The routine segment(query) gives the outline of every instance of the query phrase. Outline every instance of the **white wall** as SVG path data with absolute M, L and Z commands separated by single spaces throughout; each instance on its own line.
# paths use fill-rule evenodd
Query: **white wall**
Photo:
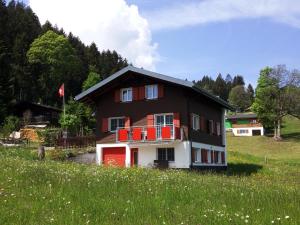
M 190 166 L 191 153 L 190 142 L 188 141 L 184 141 L 182 142 L 176 142 L 168 144 L 157 145 L 148 145 L 138 146 L 138 162 L 139 166 L 146 167 L 152 167 L 154 162 L 157 158 L 157 148 L 169 148 L 173 147 L 174 149 L 175 157 L 175 161 L 173 162 L 169 162 L 169 167 L 172 168 L 189 168 Z
M 261 132 L 261 136 L 265 135 L 264 134 L 264 128 L 262 127 L 241 127 L 239 128 L 232 128 L 232 133 L 233 131 L 234 136 L 253 136 L 252 134 L 252 130 L 260 130 Z M 241 129 L 246 130 L 247 128 L 248 132 L 249 133 L 238 133 L 238 129 L 239 130 Z

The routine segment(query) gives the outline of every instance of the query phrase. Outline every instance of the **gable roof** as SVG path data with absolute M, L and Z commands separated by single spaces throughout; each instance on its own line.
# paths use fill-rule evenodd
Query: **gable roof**
M 224 117 L 227 119 L 246 119 L 253 118 L 257 118 L 257 114 L 253 113 L 245 113 L 243 114 L 228 115 Z
M 133 72 L 150 77 L 168 82 L 189 88 L 207 97 L 221 105 L 226 108 L 231 110 L 235 109 L 225 101 L 219 97 L 215 96 L 204 90 L 195 86 L 196 85 L 192 82 L 176 78 L 158 73 L 138 68 L 130 65 L 126 67 L 113 74 L 90 88 L 77 95 L 74 99 L 78 101 L 82 100 L 83 98 L 89 95 L 110 82 L 121 76 L 127 72 L 129 71 Z

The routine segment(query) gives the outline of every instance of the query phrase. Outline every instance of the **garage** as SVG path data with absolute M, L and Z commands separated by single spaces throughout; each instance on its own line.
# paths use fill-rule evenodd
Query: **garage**
M 102 158 L 104 166 L 105 165 L 114 166 L 125 167 L 126 149 L 125 147 L 109 147 L 107 148 L 103 148 L 102 150 L 103 154 Z
M 261 134 L 261 130 L 252 130 L 252 135 L 255 136 L 260 136 Z

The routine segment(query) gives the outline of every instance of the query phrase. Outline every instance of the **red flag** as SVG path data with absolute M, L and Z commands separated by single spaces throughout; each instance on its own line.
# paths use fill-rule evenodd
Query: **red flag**
M 60 97 L 64 96 L 64 85 L 63 83 L 60 87 L 58 92 Z

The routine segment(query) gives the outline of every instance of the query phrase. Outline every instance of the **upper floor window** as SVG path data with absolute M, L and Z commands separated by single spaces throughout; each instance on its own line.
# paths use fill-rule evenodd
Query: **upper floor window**
M 199 130 L 200 128 L 200 120 L 199 122 L 200 118 L 198 115 L 194 114 L 193 113 L 192 123 L 194 131 L 195 130 Z
M 132 101 L 132 88 L 123 88 L 125 89 L 121 89 L 121 101 L 124 102 L 128 102 Z
M 217 123 L 217 135 L 220 136 L 221 134 L 221 125 L 218 121 Z
M 112 118 L 109 118 L 109 131 L 112 132 L 116 132 L 117 128 L 120 128 L 125 127 L 125 118 L 123 117 L 116 117 Z
M 145 90 L 145 95 L 146 99 L 157 99 L 158 97 L 158 85 L 146 85 Z

